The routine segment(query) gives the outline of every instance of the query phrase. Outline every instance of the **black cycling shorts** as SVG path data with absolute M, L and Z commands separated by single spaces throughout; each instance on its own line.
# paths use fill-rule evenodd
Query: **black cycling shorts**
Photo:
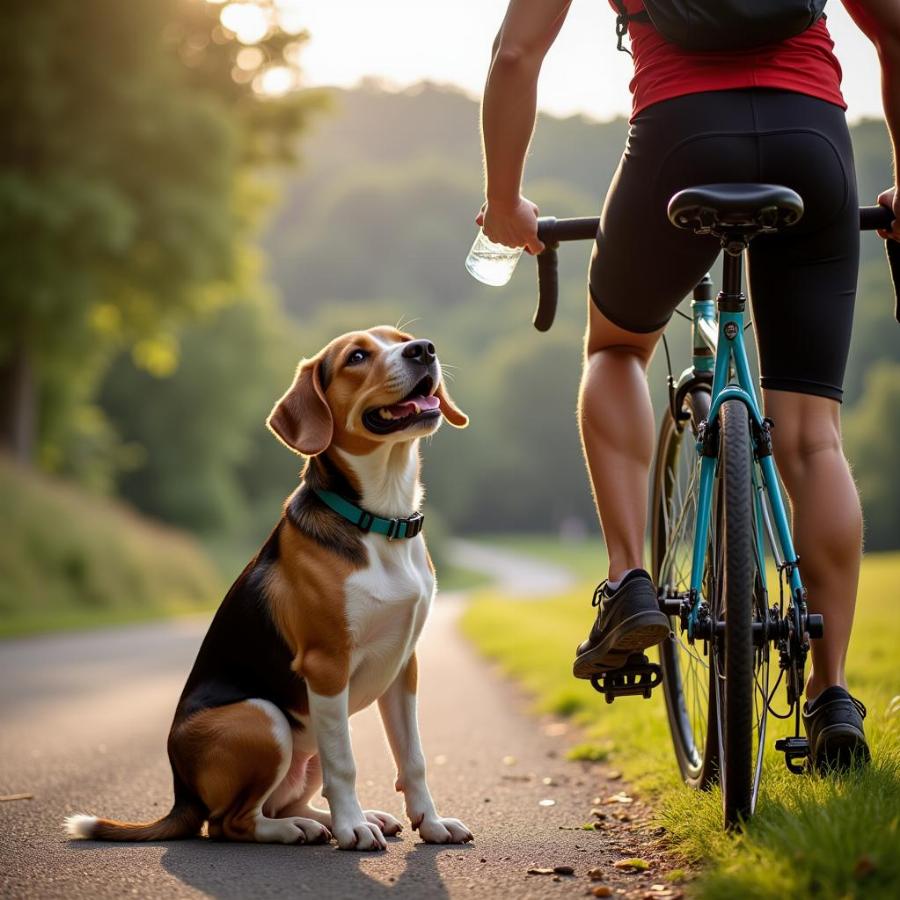
M 800 193 L 806 208 L 801 222 L 779 234 L 755 237 L 749 249 L 748 276 L 763 387 L 841 399 L 857 284 L 859 249 L 858 203 L 851 142 L 843 111 L 831 103 L 797 93 L 766 88 L 698 93 L 663 101 L 644 109 L 633 121 L 622 158 L 605 201 L 590 268 L 589 287 L 594 303 L 612 322 L 629 331 L 645 333 L 664 327 L 679 303 L 712 266 L 719 252 L 718 240 L 673 227 L 665 214 L 670 197 L 684 187 L 721 182 L 781 183 Z

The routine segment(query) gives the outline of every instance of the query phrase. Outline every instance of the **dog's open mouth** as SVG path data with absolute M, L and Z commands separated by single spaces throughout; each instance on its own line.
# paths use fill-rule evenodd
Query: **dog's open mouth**
M 405 429 L 415 424 L 433 420 L 441 416 L 439 400 L 432 392 L 435 386 L 432 376 L 426 376 L 416 384 L 409 394 L 400 401 L 392 405 L 374 408 L 366 411 L 363 415 L 363 422 L 367 429 L 377 434 L 386 434 Z

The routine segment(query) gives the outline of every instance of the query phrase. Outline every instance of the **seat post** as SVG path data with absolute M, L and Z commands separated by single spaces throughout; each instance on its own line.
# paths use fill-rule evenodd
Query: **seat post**
M 717 303 L 719 311 L 730 312 L 743 312 L 746 304 L 746 297 L 742 290 L 742 256 L 749 243 L 746 235 L 722 235 L 721 242 L 724 250 L 723 273 L 723 286 L 717 297 Z

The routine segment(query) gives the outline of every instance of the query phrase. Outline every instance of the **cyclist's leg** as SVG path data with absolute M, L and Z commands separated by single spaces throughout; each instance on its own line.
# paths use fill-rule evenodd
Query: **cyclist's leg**
M 691 95 L 655 104 L 642 112 L 632 124 L 626 149 L 606 198 L 591 265 L 589 283 L 591 298 L 579 408 L 583 445 L 610 560 L 609 577 L 617 580 L 626 570 L 643 567 L 648 481 L 654 441 L 654 424 L 645 372 L 661 332 L 678 304 L 710 268 L 720 251 L 716 238 L 700 237 L 671 226 L 666 213 L 668 201 L 677 190 L 694 184 L 745 179 L 756 169 L 755 140 L 746 136 L 754 121 L 744 93 L 727 91 Z
M 770 131 L 760 139 L 764 179 L 793 187 L 804 198 L 806 210 L 800 225 L 777 236 L 756 238 L 750 248 L 749 276 L 766 410 L 775 422 L 773 441 L 776 462 L 791 502 L 794 539 L 812 610 L 825 615 L 825 637 L 812 643 L 813 664 L 807 687 L 808 698 L 833 685 L 845 686 L 844 665 L 854 611 L 861 554 L 861 516 L 857 492 L 841 447 L 840 416 L 843 377 L 849 347 L 858 268 L 859 240 L 856 188 L 850 142 L 842 111 L 826 102 L 798 95 L 774 94 L 757 98 L 760 127 Z
M 807 697 L 814 698 L 824 689 L 833 685 L 847 686 L 844 669 L 854 613 L 861 555 L 862 521 L 858 495 L 841 446 L 840 404 L 825 397 L 773 390 L 765 390 L 766 413 L 777 423 L 773 433 L 773 447 L 777 466 L 791 502 L 793 533 L 803 579 L 808 590 L 811 610 L 825 615 L 825 637 L 812 642 L 812 665 L 807 684 Z
M 610 321 L 589 298 L 589 319 L 585 345 L 585 360 L 579 396 L 579 420 L 584 452 L 609 557 L 609 578 L 617 579 L 628 570 L 642 568 L 646 525 L 648 474 L 653 454 L 655 425 L 646 376 L 646 370 L 662 329 L 646 333 L 629 332 Z

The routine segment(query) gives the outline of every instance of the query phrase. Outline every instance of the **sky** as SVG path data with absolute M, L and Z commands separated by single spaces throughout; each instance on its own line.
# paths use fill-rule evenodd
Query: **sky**
M 491 44 L 507 7 L 507 0 L 377 0 L 321 0 L 297 4 L 297 14 L 312 36 L 301 57 L 305 84 L 351 86 L 366 77 L 377 77 L 398 88 L 424 79 L 457 85 L 476 96 L 481 93 L 489 61 Z M 558 116 L 580 113 L 602 120 L 629 113 L 631 58 L 615 50 L 614 16 L 606 0 L 573 0 L 566 24 L 544 63 L 539 86 L 539 107 Z M 843 88 L 851 121 L 864 116 L 882 116 L 879 67 L 874 48 L 851 21 L 838 0 L 828 3 L 829 25 L 844 72 Z

